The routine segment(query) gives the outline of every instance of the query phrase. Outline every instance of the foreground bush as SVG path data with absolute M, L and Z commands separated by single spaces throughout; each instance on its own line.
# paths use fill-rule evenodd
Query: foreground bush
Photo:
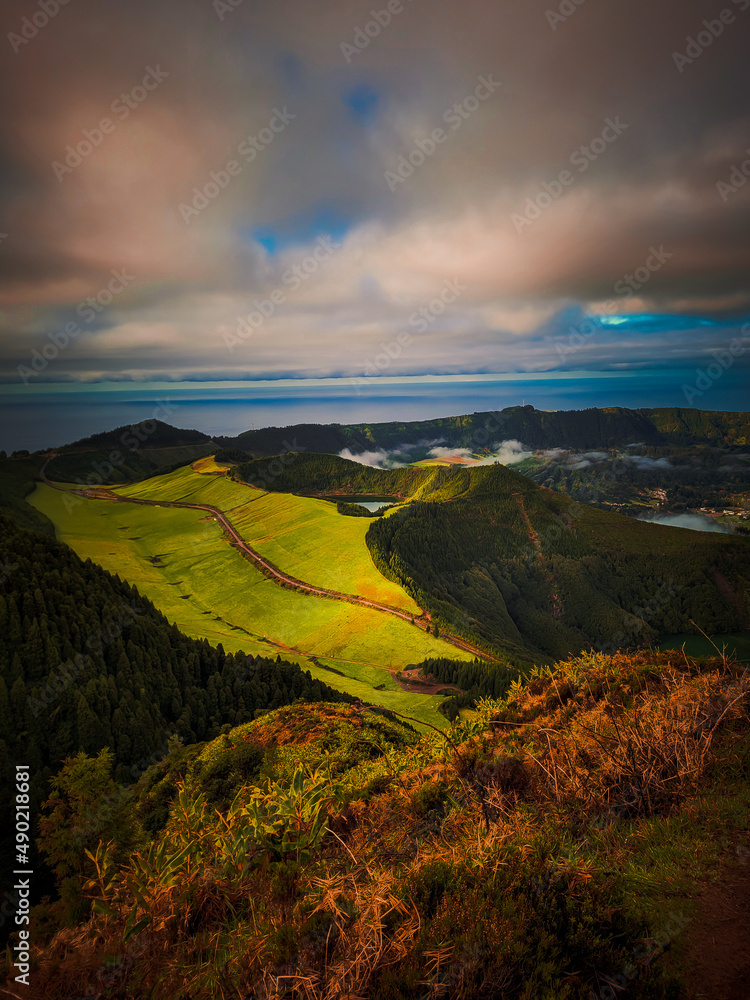
M 249 744 L 265 752 L 255 780 L 235 788 L 232 803 L 215 808 L 200 787 L 202 768 L 189 767 L 172 801 L 165 829 L 123 864 L 104 843 L 90 857 L 97 870 L 85 889 L 95 906 L 88 921 L 58 933 L 35 952 L 31 996 L 173 998 L 254 997 L 345 998 L 501 998 L 505 1000 L 567 1000 L 616 996 L 675 999 L 680 996 L 678 960 L 670 970 L 656 957 L 670 947 L 678 958 L 695 878 L 714 864 L 722 841 L 748 822 L 749 676 L 740 666 L 720 660 L 698 663 L 676 653 L 584 657 L 516 683 L 503 700 L 482 702 L 474 718 L 417 740 L 373 710 L 336 706 L 285 708 L 216 741 L 200 754 L 207 766 Z

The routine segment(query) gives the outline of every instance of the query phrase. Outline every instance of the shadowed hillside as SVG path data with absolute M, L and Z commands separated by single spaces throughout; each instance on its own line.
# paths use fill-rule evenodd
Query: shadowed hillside
M 478 449 L 503 440 L 514 439 L 533 449 L 558 448 L 579 449 L 621 447 L 631 444 L 665 445 L 708 444 L 718 447 L 745 447 L 750 441 L 750 415 L 746 413 L 716 412 L 674 408 L 632 410 L 618 407 L 595 408 L 579 411 L 540 411 L 529 405 L 495 411 L 421 421 L 344 425 L 323 425 L 305 424 L 284 428 L 263 428 L 216 440 L 249 452 L 269 455 L 289 451 L 304 451 L 336 453 L 348 448 L 355 453 L 387 451 L 406 445 L 416 446 L 420 443 L 440 443 L 448 447 Z
M 101 813 L 101 822 L 93 824 L 86 842 L 90 847 L 129 796 L 124 789 L 166 751 L 170 738 L 192 743 L 217 736 L 223 726 L 249 721 L 259 712 L 298 700 L 351 700 L 293 665 L 274 658 L 233 654 L 185 636 L 133 587 L 89 561 L 82 561 L 70 548 L 42 535 L 29 533 L 4 517 L 0 521 L 0 793 L 5 801 L 12 799 L 13 763 L 21 761 L 31 767 L 31 814 L 38 818 L 40 801 L 49 793 L 51 779 L 69 755 L 93 754 L 110 747 L 112 776 L 118 807 Z M 6 823 L 0 839 L 0 858 L 6 871 L 11 869 L 12 828 Z
M 589 656 L 537 673 L 498 702 L 483 702 L 475 721 L 419 739 L 398 721 L 359 708 L 323 705 L 285 709 L 229 733 L 200 750 L 175 749 L 143 778 L 120 829 L 132 846 L 127 857 L 105 842 L 83 859 L 77 877 L 93 909 L 72 927 L 39 935 L 32 948 L 31 999 L 57 1000 L 86 994 L 213 1000 L 216 996 L 386 999 L 443 996 L 461 1000 L 588 1000 L 612 996 L 613 982 L 635 1000 L 673 1000 L 694 995 L 686 990 L 691 943 L 698 937 L 700 880 L 735 872 L 749 805 L 747 677 L 731 662 L 692 662 L 678 654 Z M 107 761 L 71 761 L 59 781 L 62 797 L 87 767 L 106 775 Z M 42 845 L 54 855 L 62 849 L 55 824 L 60 799 L 49 804 Z M 156 801 L 167 804 L 158 823 L 152 822 Z M 738 955 L 723 980 L 741 967 Z
M 500 465 L 477 468 L 411 468 L 378 470 L 333 456 L 292 455 L 288 464 L 265 458 L 234 468 L 234 476 L 273 491 L 323 495 L 341 493 L 392 495 L 412 500 L 409 504 L 373 521 L 365 538 L 376 566 L 430 612 L 436 624 L 494 649 L 529 658 L 553 659 L 590 647 L 610 649 L 653 642 L 661 634 L 691 631 L 693 620 L 707 631 L 734 631 L 748 626 L 750 539 L 703 534 L 646 523 L 581 504 L 534 484 L 528 478 Z

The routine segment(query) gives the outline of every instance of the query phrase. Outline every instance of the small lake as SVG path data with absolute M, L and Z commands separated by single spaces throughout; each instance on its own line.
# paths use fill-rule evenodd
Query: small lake
M 356 495 L 342 496 L 328 496 L 324 499 L 334 502 L 342 502 L 356 504 L 365 508 L 371 512 L 376 512 L 386 508 L 391 505 L 400 502 L 399 498 L 390 496 L 364 495 Z
M 723 634 L 711 636 L 711 640 L 701 635 L 687 634 L 680 634 L 663 637 L 658 644 L 659 650 L 668 650 L 684 648 L 688 656 L 701 657 L 714 657 L 718 655 L 716 647 L 722 650 L 726 647 L 727 654 L 736 656 L 741 662 L 750 662 L 750 632 L 740 632 L 732 634 Z
M 649 515 L 642 515 L 635 518 L 639 520 L 706 532 L 733 533 L 730 527 L 718 522 L 712 517 L 703 514 L 691 512 Z

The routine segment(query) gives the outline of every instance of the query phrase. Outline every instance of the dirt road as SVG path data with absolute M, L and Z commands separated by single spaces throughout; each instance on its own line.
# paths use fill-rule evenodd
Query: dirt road
M 40 472 L 40 477 L 44 483 L 54 489 L 79 495 L 88 499 L 98 499 L 121 503 L 130 503 L 156 507 L 170 507 L 203 511 L 214 517 L 221 526 L 231 543 L 243 556 L 256 565 L 265 576 L 284 586 L 315 596 L 367 607 L 382 613 L 393 615 L 426 632 L 430 630 L 430 622 L 424 611 L 417 617 L 388 605 L 366 599 L 361 597 L 314 586 L 283 572 L 244 541 L 227 516 L 217 508 L 210 505 L 161 500 L 151 500 L 121 496 L 105 488 L 86 488 L 79 490 L 69 490 L 49 481 L 45 475 L 46 463 Z M 449 643 L 479 658 L 499 662 L 495 658 L 462 639 L 441 630 L 440 637 Z

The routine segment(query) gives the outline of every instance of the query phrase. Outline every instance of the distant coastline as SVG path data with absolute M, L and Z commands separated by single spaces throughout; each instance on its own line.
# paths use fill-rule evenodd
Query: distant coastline
M 54 447 L 115 427 L 152 418 L 154 409 L 168 401 L 172 411 L 168 419 L 174 426 L 199 429 L 210 435 L 234 435 L 255 426 L 286 426 L 301 422 L 346 423 L 398 420 L 410 421 L 499 409 L 527 402 L 539 409 L 562 410 L 612 406 L 639 407 L 686 406 L 682 385 L 695 379 L 694 368 L 614 372 L 564 372 L 450 376 L 422 376 L 357 380 L 349 378 L 259 380 L 242 382 L 186 382 L 39 383 L 27 386 L 12 384 L 0 386 L 0 448 L 7 450 Z M 721 380 L 694 402 L 695 409 L 743 412 L 748 406 L 748 371 L 739 368 L 726 371 Z

